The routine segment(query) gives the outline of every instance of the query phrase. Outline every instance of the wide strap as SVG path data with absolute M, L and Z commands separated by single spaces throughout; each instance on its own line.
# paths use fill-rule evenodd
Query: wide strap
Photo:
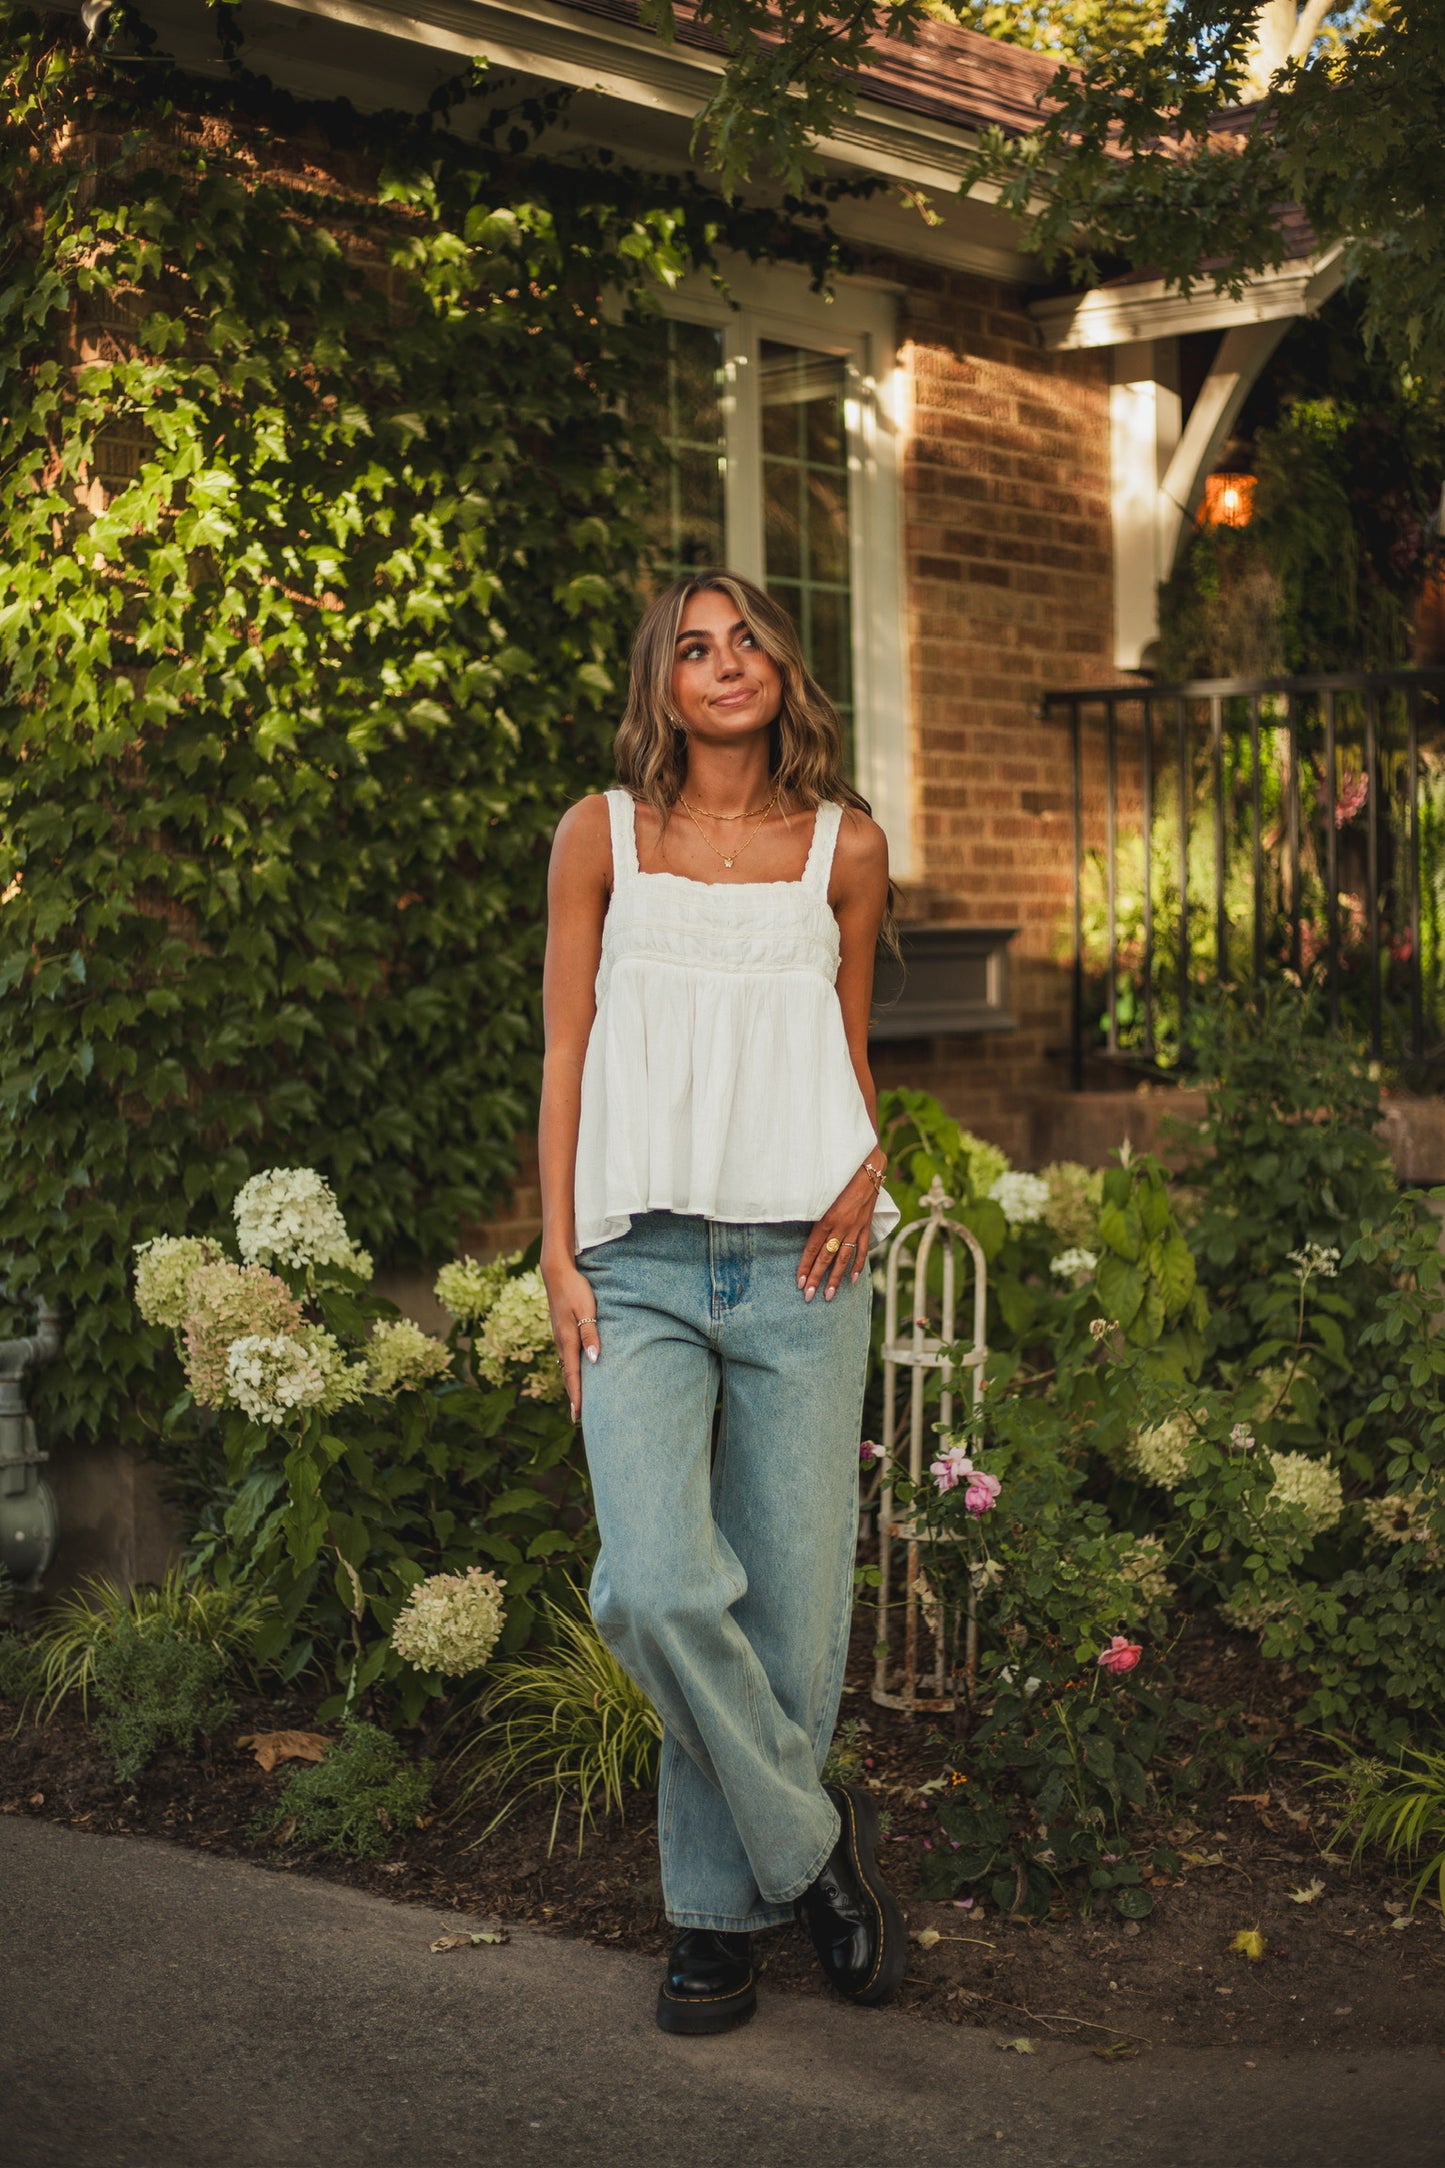
M 801 884 L 805 890 L 826 900 L 830 882 L 831 870 L 843 809 L 838 803 L 819 805 L 816 813 L 813 837 Z
M 634 803 L 630 795 L 624 788 L 614 787 L 606 792 L 609 810 L 614 890 L 624 881 L 639 875 L 639 864 L 636 847 Z

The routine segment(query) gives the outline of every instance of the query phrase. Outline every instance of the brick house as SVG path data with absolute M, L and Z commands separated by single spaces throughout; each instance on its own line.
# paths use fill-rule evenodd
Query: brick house
M 799 270 L 728 264 L 731 303 L 708 282 L 684 283 L 670 298 L 651 419 L 670 447 L 654 518 L 657 569 L 723 560 L 769 584 L 799 616 L 813 666 L 849 719 L 855 777 L 888 832 L 905 922 L 935 930 L 911 939 L 910 983 L 897 1007 L 879 1010 L 879 1080 L 924 1084 L 1021 1160 L 1032 1157 L 1037 1099 L 1059 1088 L 1068 998 L 1060 948 L 1070 892 L 1070 787 L 1060 730 L 1037 716 L 1038 695 L 1061 684 L 1103 683 L 1136 669 L 1155 631 L 1155 600 L 1245 396 L 1290 322 L 1333 291 L 1339 270 L 1299 233 L 1294 260 L 1235 299 L 1200 293 L 1186 299 L 1139 275 L 1087 294 L 1046 290 L 1021 229 L 986 202 L 958 196 L 958 175 L 978 128 L 1028 129 L 1055 63 L 969 32 L 930 23 L 913 46 L 885 40 L 865 74 L 857 110 L 822 148 L 831 174 L 882 179 L 885 191 L 839 202 L 832 220 L 856 261 L 828 299 Z M 673 46 L 638 28 L 636 0 L 268 0 L 245 19 L 247 63 L 299 95 L 416 107 L 473 58 L 521 89 L 573 92 L 547 150 L 609 148 L 636 164 L 681 171 L 688 166 L 691 123 L 720 69 L 718 42 L 685 21 Z M 210 28 L 183 0 L 157 0 L 146 12 L 181 61 L 215 70 Z M 535 1199 L 523 1186 L 509 1234 L 529 1224 Z
M 668 297 L 649 417 L 668 449 L 654 511 L 654 569 L 722 561 L 763 580 L 796 611 L 813 666 L 848 720 L 854 775 L 888 833 L 912 958 L 903 996 L 879 1003 L 875 1069 L 880 1081 L 923 1085 L 1025 1164 L 1058 1149 L 1048 1112 L 1064 1082 L 1069 978 L 1062 957 L 1071 889 L 1071 787 L 1065 736 L 1037 707 L 1049 687 L 1105 682 L 1136 669 L 1154 632 L 1154 599 L 1246 394 L 1287 325 L 1332 290 L 1334 267 L 1305 253 L 1234 301 L 1200 294 L 1187 301 L 1140 276 L 1085 296 L 1047 291 L 1021 231 L 988 203 L 958 196 L 958 173 L 980 126 L 1030 127 L 1054 63 L 969 33 L 929 24 L 913 46 L 885 42 L 867 70 L 857 110 L 822 148 L 832 174 L 882 179 L 885 190 L 839 201 L 832 218 L 854 261 L 827 298 L 796 268 L 727 261 L 728 297 L 707 280 L 684 282 Z M 662 171 L 688 168 L 691 124 L 720 67 L 716 44 L 685 23 L 672 47 L 637 28 L 636 0 L 255 0 L 244 23 L 246 63 L 301 98 L 348 97 L 358 108 L 420 106 L 470 59 L 484 59 L 521 93 L 565 87 L 574 93 L 546 151 L 604 147 Z M 145 1468 L 99 1445 L 67 1454 L 60 1481 L 69 1573 L 101 1566 L 129 1578 L 156 1572 L 169 1539 Z M 218 72 L 210 14 L 190 0 L 148 0 L 144 9 L 166 49 L 201 74 Z M 480 1232 L 484 1248 L 506 1247 L 535 1233 L 539 1199 L 525 1176 L 507 1216 Z M 396 1281 L 387 1290 L 425 1317 L 421 1284 Z
M 1136 669 L 1157 629 L 1155 602 L 1244 399 L 1290 322 L 1333 292 L 1339 268 L 1298 232 L 1293 260 L 1234 300 L 1202 293 L 1187 299 L 1140 275 L 1088 294 L 1047 292 L 1020 229 L 985 202 L 958 197 L 956 175 L 979 127 L 1029 128 L 1054 62 L 964 31 L 929 24 L 914 46 L 885 42 L 866 74 L 858 110 L 824 147 L 831 172 L 882 176 L 889 192 L 839 204 L 833 223 L 857 254 L 853 273 L 826 302 L 798 275 L 735 267 L 735 309 L 685 287 L 670 302 L 669 394 L 677 451 L 672 505 L 659 509 L 658 562 L 669 567 L 719 556 L 768 582 L 798 610 L 815 667 L 851 719 L 856 777 L 888 832 L 905 920 L 934 930 L 911 939 L 910 985 L 895 1011 L 879 1010 L 878 1079 L 922 1084 L 1022 1161 L 1045 1148 L 1048 1098 L 1060 1087 L 1068 995 L 1061 950 L 1070 890 L 1070 793 L 1062 738 L 1036 707 L 1050 685 L 1107 682 Z M 358 64 L 412 72 L 419 90 L 466 53 L 575 92 L 566 123 L 571 139 L 664 167 L 687 164 L 690 123 L 719 67 L 715 42 L 685 25 L 672 48 L 638 29 L 635 0 L 575 0 L 571 6 L 447 3 L 422 12 L 308 0 L 305 14 L 281 1 L 289 59 L 299 88 L 322 88 L 320 21 L 330 68 L 339 65 L 334 40 L 353 37 Z M 788 404 L 809 416 L 796 446 L 786 443 Z M 797 533 L 822 508 L 832 535 Z M 899 190 L 928 197 L 928 222 Z

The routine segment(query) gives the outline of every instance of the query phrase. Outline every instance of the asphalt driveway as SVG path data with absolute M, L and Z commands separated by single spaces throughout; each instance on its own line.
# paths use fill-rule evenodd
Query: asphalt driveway
M 896 2161 L 936 2168 L 981 2160 L 1009 2168 L 1427 2168 L 1445 2160 L 1445 2053 L 1435 2050 L 1340 2055 L 1161 2050 L 1106 2064 L 1083 2047 L 1040 2038 L 1032 2055 L 1001 2048 L 1001 2036 L 775 1993 L 743 2032 L 710 2041 L 666 2038 L 654 2029 L 655 1968 L 642 1960 L 520 1927 L 506 1945 L 431 1954 L 433 1938 L 478 1922 L 148 1840 L 91 1836 L 25 1817 L 0 1819 L 0 2160 L 9 2168 L 516 2168 L 877 2168 Z

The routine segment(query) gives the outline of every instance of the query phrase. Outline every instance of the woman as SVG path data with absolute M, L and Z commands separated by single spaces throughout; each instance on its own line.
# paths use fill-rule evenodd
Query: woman
M 590 1597 L 598 1630 L 664 1718 L 658 1827 L 666 1913 L 679 1932 L 660 1991 L 657 2021 L 668 2032 L 722 2032 L 753 2014 L 752 1932 L 804 1916 L 825 1972 L 851 2000 L 875 2004 L 896 1990 L 905 1966 L 904 1922 L 874 1862 L 875 1814 L 861 1791 L 819 1782 L 839 1703 L 851 1608 L 860 1420 L 872 1301 L 867 1252 L 895 1226 L 865 1049 L 874 951 L 888 899 L 886 839 L 841 774 L 841 733 L 785 612 L 746 579 L 710 571 L 679 581 L 649 607 L 638 630 L 616 758 L 621 787 L 574 804 L 558 826 L 551 863 L 545 990 L 547 1045 L 540 1126 L 544 1276 L 574 1419 L 580 1410 L 602 1543 Z

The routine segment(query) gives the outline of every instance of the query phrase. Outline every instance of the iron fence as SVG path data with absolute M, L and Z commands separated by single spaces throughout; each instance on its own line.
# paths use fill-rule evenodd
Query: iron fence
M 1072 740 L 1072 1075 L 1077 1089 L 1092 1057 L 1175 1074 L 1187 1059 L 1189 1005 L 1210 982 L 1252 983 L 1286 970 L 1321 987 L 1332 1027 L 1349 1027 L 1405 1076 L 1424 1082 L 1445 1066 L 1445 668 L 1072 688 L 1044 695 L 1043 714 L 1065 720 Z

